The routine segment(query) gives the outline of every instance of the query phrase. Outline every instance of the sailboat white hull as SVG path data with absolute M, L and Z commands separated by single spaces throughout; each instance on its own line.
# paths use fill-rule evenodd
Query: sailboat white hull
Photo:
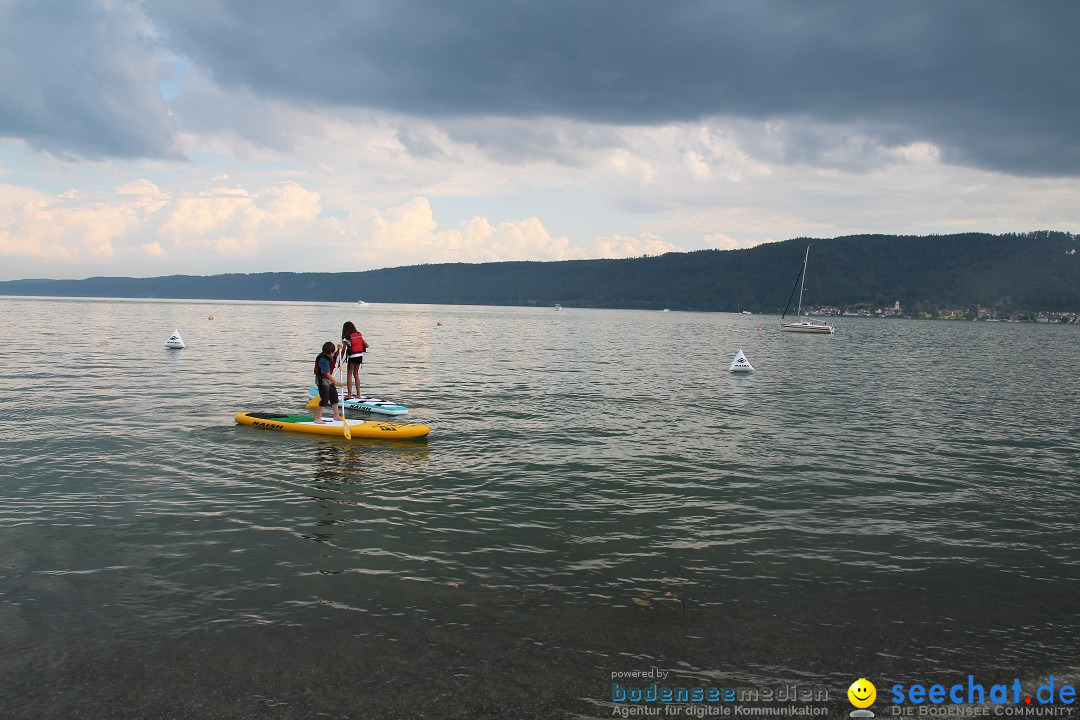
M 790 332 L 810 334 L 832 334 L 834 331 L 833 327 L 821 321 L 813 320 L 802 315 L 803 299 L 810 246 L 808 245 L 806 251 L 797 286 L 800 288 L 796 321 L 784 323 L 782 315 L 780 328 L 781 332 Z M 789 306 L 785 305 L 784 316 Z
M 789 323 L 782 323 L 780 329 L 784 332 L 810 333 L 813 334 L 830 334 L 834 332 L 834 328 L 824 323 L 809 321 Z

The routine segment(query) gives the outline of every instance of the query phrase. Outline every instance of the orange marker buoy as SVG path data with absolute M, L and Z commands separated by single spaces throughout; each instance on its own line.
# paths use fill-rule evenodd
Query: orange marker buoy
M 209 317 L 208 315 L 208 320 L 212 320 L 214 319 L 212 315 L 210 315 Z
M 442 326 L 442 322 L 440 321 L 441 322 L 437 322 L 437 326 L 441 327 Z

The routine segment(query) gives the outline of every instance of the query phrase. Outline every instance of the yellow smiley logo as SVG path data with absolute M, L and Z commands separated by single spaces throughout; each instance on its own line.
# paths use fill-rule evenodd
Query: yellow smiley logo
M 848 697 L 851 704 L 857 708 L 865 708 L 873 704 L 876 698 L 876 689 L 874 685 L 863 677 L 852 683 L 848 690 Z

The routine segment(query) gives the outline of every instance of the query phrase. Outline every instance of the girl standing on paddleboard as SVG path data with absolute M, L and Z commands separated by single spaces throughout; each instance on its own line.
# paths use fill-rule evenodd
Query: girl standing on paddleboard
M 360 390 L 359 371 L 363 361 L 363 356 L 369 345 L 351 321 L 344 323 L 342 331 L 342 347 L 341 352 L 342 362 L 347 362 L 346 372 L 347 378 L 347 388 L 346 399 L 362 396 Z M 356 389 L 354 395 L 353 388 L 354 381 Z

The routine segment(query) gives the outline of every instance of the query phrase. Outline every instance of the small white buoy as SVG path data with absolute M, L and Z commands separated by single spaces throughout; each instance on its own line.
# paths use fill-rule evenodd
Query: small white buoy
M 733 358 L 729 370 L 734 373 L 749 373 L 755 371 L 744 354 L 742 349 L 740 349 Z
M 186 347 L 178 329 L 173 331 L 173 332 L 165 342 L 164 347 L 172 349 L 182 349 Z

